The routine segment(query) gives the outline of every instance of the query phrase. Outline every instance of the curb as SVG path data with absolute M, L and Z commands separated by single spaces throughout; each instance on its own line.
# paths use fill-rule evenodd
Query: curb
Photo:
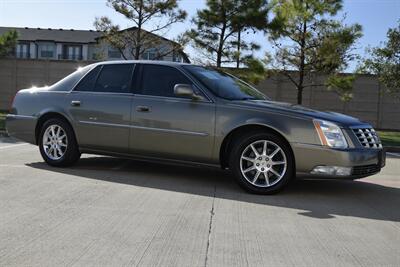
M 388 152 L 400 153 L 400 146 L 387 146 L 389 147 L 384 147 L 385 151 Z

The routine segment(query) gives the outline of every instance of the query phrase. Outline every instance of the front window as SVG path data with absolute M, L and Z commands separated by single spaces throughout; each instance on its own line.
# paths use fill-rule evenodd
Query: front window
M 147 64 L 149 65 L 143 65 L 142 70 L 142 78 L 141 89 L 140 94 L 146 95 L 168 97 L 179 97 L 174 95 L 174 86 L 177 84 L 193 84 L 186 76 L 176 69 L 172 67 L 167 66 L 157 65 Z
M 204 68 L 204 67 L 187 65 L 182 67 L 196 78 L 214 94 L 219 97 L 230 100 L 264 100 L 268 98 L 256 89 L 243 81 L 233 76 L 221 71 L 209 68 Z

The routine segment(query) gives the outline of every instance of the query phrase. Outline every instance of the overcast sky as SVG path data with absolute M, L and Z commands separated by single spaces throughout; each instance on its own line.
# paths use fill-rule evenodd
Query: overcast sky
M 104 15 L 108 16 L 122 27 L 127 27 L 132 26 L 129 22 L 106 5 L 104 0 L 0 0 L 0 26 L 31 27 L 51 28 L 78 29 L 93 29 L 93 22 L 95 17 Z M 359 23 L 363 26 L 364 36 L 357 45 L 359 53 L 363 53 L 365 49 L 368 45 L 376 46 L 385 39 L 386 33 L 389 27 L 394 27 L 400 18 L 400 0 L 345 0 L 343 14 L 346 13 L 346 23 Z M 180 0 L 180 7 L 188 12 L 190 18 L 195 14 L 196 10 L 204 7 L 205 0 Z M 189 20 L 187 22 L 175 25 L 166 34 L 167 37 L 171 38 L 191 27 Z M 264 51 L 258 53 L 259 57 L 263 55 L 265 50 L 270 49 L 266 38 L 261 33 L 251 37 L 261 45 Z M 194 51 L 188 48 L 189 55 Z

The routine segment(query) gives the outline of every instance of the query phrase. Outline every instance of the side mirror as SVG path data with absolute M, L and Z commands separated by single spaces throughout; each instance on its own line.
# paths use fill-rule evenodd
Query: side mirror
M 190 98 L 194 100 L 199 100 L 203 99 L 203 97 L 199 95 L 196 94 L 193 89 L 192 85 L 188 84 L 176 84 L 174 87 L 174 94 L 177 96 L 188 98 Z

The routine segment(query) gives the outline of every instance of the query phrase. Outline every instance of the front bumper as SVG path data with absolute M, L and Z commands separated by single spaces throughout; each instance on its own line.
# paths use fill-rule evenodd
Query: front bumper
M 356 179 L 366 177 L 378 173 L 385 164 L 386 157 L 384 149 L 367 149 L 363 148 L 341 149 L 333 149 L 318 145 L 301 144 L 297 143 L 291 145 L 295 156 L 297 177 L 302 178 L 316 178 L 349 179 Z M 338 175 L 316 174 L 311 173 L 313 169 L 318 166 L 328 166 L 351 167 L 352 169 L 350 175 Z

